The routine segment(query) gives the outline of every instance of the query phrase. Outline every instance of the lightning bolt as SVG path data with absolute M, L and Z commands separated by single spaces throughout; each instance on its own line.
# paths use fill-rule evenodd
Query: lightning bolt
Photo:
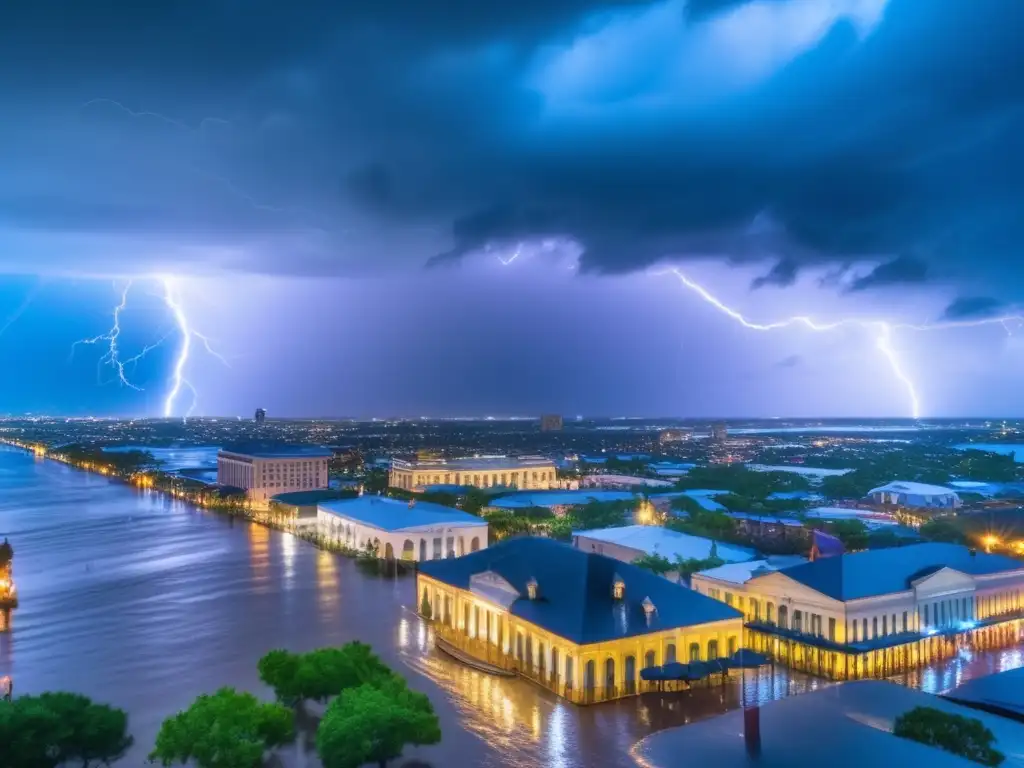
M 876 346 L 886 360 L 893 375 L 906 390 L 914 419 L 921 418 L 922 409 L 916 386 L 893 346 L 893 330 L 898 329 L 917 331 L 926 331 L 987 326 L 997 324 L 1002 325 L 1008 334 L 1012 335 L 1011 322 L 1019 329 L 1024 322 L 1024 315 L 1006 315 L 964 320 L 949 320 L 923 324 L 893 323 L 888 320 L 849 318 L 823 323 L 806 316 L 794 316 L 770 323 L 751 322 L 740 312 L 727 305 L 698 283 L 676 268 L 654 274 L 672 274 L 688 289 L 710 305 L 746 328 L 757 331 L 771 331 L 793 326 L 803 326 L 815 332 L 826 332 L 845 326 L 854 326 L 864 328 L 874 333 Z
M 173 417 L 176 404 L 183 390 L 187 389 L 192 395 L 191 403 L 183 418 L 190 417 L 198 404 L 198 393 L 185 374 L 195 339 L 199 342 L 207 353 L 229 367 L 227 359 L 215 350 L 209 338 L 192 327 L 178 295 L 175 278 L 168 276 L 156 277 L 163 289 L 159 297 L 169 311 L 181 341 L 176 353 L 167 386 L 168 390 L 163 404 L 162 415 L 166 418 Z M 112 325 L 108 331 L 97 336 L 77 341 L 72 345 L 72 356 L 77 345 L 107 344 L 107 349 L 98 364 L 111 366 L 117 374 L 119 383 L 137 391 L 143 390 L 128 378 L 127 368 L 135 364 L 166 341 L 172 332 L 166 334 L 157 341 L 144 347 L 138 354 L 123 359 L 119 340 L 122 329 L 121 316 L 128 303 L 128 296 L 136 280 L 129 279 L 121 292 L 119 303 L 114 307 Z

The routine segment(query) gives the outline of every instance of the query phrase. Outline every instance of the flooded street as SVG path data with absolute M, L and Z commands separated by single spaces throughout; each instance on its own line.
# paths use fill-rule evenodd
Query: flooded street
M 161 721 L 190 703 L 196 695 L 229 685 L 271 698 L 256 676 L 256 661 L 277 646 L 299 651 L 358 639 L 371 644 L 385 660 L 431 697 L 440 716 L 443 740 L 439 746 L 406 752 L 437 766 L 631 766 L 630 748 L 646 734 L 736 707 L 741 694 L 738 685 L 713 686 L 663 698 L 652 695 L 583 709 L 562 702 L 524 681 L 494 678 L 469 670 L 434 651 L 428 627 L 416 616 L 413 580 L 365 576 L 351 560 L 319 550 L 291 536 L 209 512 L 11 449 L 0 448 L 0 537 L 7 535 L 15 548 L 14 569 L 21 600 L 9 633 L 0 635 L 0 675 L 13 674 L 16 695 L 56 689 L 77 691 L 128 710 L 136 745 L 121 765 L 142 766 Z M 1019 649 L 922 673 L 927 687 L 948 687 L 968 675 L 1022 664 Z M 765 700 L 825 683 L 767 671 L 747 675 L 746 696 Z M 293 748 L 283 756 L 288 766 L 315 766 L 315 760 Z

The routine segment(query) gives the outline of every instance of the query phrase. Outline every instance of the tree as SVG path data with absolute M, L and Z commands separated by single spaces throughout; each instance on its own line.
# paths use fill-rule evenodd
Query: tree
M 238 692 L 231 688 L 222 688 L 213 695 L 200 695 L 188 709 L 164 721 L 157 736 L 155 748 L 148 758 L 164 766 L 193 761 L 200 768 L 257 768 L 262 765 L 266 752 L 292 741 L 294 737 L 294 714 L 280 704 L 263 703 L 250 694 Z
M 951 519 L 935 518 L 923 524 L 918 531 L 922 539 L 933 542 L 941 542 L 962 544 L 966 542 L 966 538 L 964 534 Z
M 420 608 L 420 612 L 423 617 L 429 621 L 433 618 L 432 610 L 428 595 L 426 591 L 424 591 Z
M 868 533 L 868 548 L 875 549 L 894 548 L 902 545 L 902 540 L 896 533 L 888 528 L 879 528 Z
M 946 712 L 932 707 L 917 707 L 897 717 L 892 732 L 897 736 L 942 749 L 986 766 L 999 766 L 1006 757 L 993 747 L 994 735 L 980 720 Z
M 473 487 L 467 491 L 462 501 L 462 510 L 470 514 L 479 516 L 483 508 L 487 506 L 489 499 L 488 495 L 480 489 Z
M 120 758 L 134 741 L 127 731 L 127 715 L 121 710 L 92 702 L 89 698 L 77 694 L 57 692 L 42 694 L 38 697 L 23 696 L 9 702 L 0 703 L 0 743 L 5 748 L 2 755 L 4 768 L 50 768 L 71 762 L 78 762 L 85 768 L 91 765 L 109 763 Z
M 663 575 L 673 570 L 675 566 L 672 562 L 665 557 L 657 554 L 645 554 L 633 560 L 632 564 L 644 569 L 648 570 L 658 575 Z
M 868 548 L 869 538 L 867 526 L 859 520 L 852 519 L 848 520 L 837 520 L 829 523 L 827 527 L 828 531 L 839 539 L 847 551 L 862 550 Z
M 626 513 L 634 506 L 634 502 L 628 501 L 608 501 L 604 502 L 593 500 L 586 504 L 575 508 L 572 514 L 582 528 L 587 530 L 620 526 L 624 523 Z
M 316 749 L 325 768 L 356 768 L 372 761 L 384 767 L 391 760 L 400 756 L 405 746 L 435 744 L 441 740 L 439 721 L 426 695 L 409 690 L 402 678 L 393 676 L 381 686 L 365 685 L 345 691 L 328 708 L 317 730 Z
M 390 671 L 368 645 L 355 641 L 338 648 L 323 648 L 303 654 L 292 654 L 283 650 L 271 651 L 259 661 L 258 668 L 261 680 L 273 688 L 278 701 L 291 706 L 308 700 L 324 701 L 346 689 L 356 687 L 365 683 L 372 683 L 391 675 Z

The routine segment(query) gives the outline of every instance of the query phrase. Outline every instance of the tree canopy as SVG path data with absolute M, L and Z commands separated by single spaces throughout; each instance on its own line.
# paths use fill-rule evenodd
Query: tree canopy
M 0 702 L 0 744 L 4 745 L 3 764 L 6 768 L 50 768 L 70 762 L 78 762 L 86 768 L 91 765 L 107 764 L 120 758 L 134 741 L 127 731 L 127 716 L 124 711 L 102 704 L 96 704 L 87 697 L 72 693 L 54 692 L 33 696 L 21 696 L 9 702 Z
M 374 653 L 369 645 L 355 641 L 338 648 L 324 648 L 301 654 L 295 654 L 280 649 L 269 652 L 258 663 L 258 669 L 261 680 L 274 689 L 278 701 L 292 706 L 305 700 L 324 701 L 339 694 L 344 690 L 385 678 L 392 673 Z
M 406 745 L 423 745 L 439 743 L 441 736 L 439 721 L 428 698 L 424 695 L 410 690 L 401 678 L 394 676 L 381 685 L 365 685 L 344 691 L 328 708 L 317 732 L 316 741 L 317 752 L 325 768 L 358 768 L 368 763 L 377 763 L 382 766 L 401 755 Z
M 200 695 L 188 709 L 164 721 L 157 736 L 155 747 L 149 759 L 164 766 L 193 761 L 200 768 L 260 768 L 267 751 L 290 742 L 294 737 L 294 713 L 282 705 L 261 702 L 249 693 L 240 693 L 231 688 L 222 688 L 213 695 Z
M 942 518 L 934 518 L 921 525 L 918 532 L 922 539 L 933 542 L 941 542 L 963 544 L 967 541 L 964 533 L 952 519 Z
M 897 736 L 939 748 L 985 766 L 999 766 L 1006 757 L 993 747 L 994 735 L 980 720 L 946 712 L 932 707 L 917 707 L 897 717 L 892 732 Z

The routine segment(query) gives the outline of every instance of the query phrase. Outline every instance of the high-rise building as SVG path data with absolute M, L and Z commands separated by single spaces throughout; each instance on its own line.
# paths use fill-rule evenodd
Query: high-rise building
M 256 424 L 264 424 L 266 417 L 266 413 L 265 409 L 261 408 L 257 408 L 255 412 L 254 420 Z
M 319 446 L 255 445 L 241 445 L 222 449 L 218 452 L 217 484 L 244 489 L 251 502 L 264 505 L 272 497 L 285 492 L 318 490 L 328 488 L 328 462 L 333 455 L 331 450 Z
M 717 422 L 712 425 L 712 439 L 716 442 L 724 442 L 728 436 L 727 426 L 725 422 Z
M 563 416 L 556 414 L 541 415 L 541 431 L 559 431 L 563 429 Z

